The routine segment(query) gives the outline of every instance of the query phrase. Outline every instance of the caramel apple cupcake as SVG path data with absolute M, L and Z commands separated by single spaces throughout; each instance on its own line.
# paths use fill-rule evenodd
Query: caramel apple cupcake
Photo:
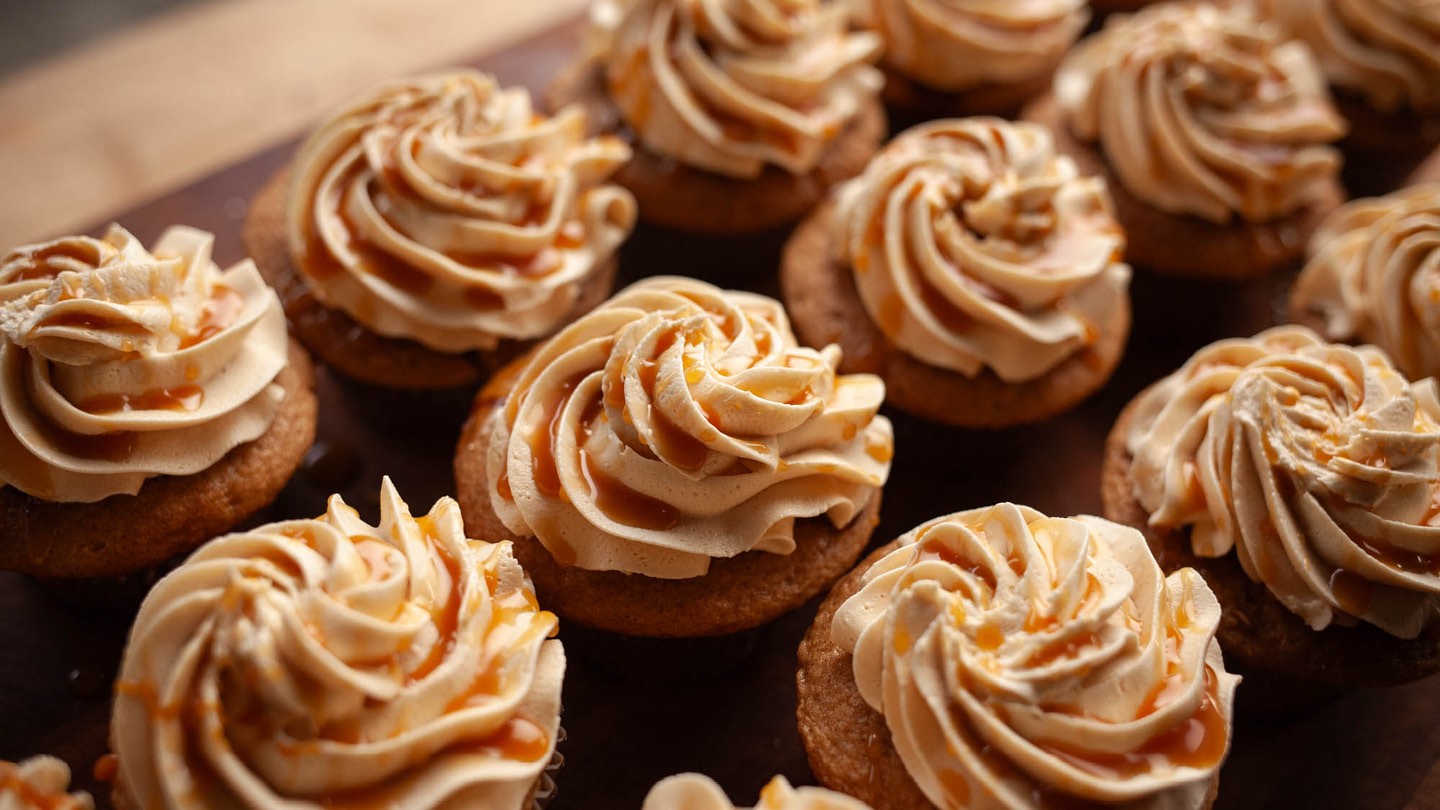
M 558 79 L 551 96 L 557 104 L 583 103 L 602 124 L 633 144 L 634 156 L 616 178 L 636 195 L 643 220 L 670 228 L 719 236 L 756 233 L 791 223 L 815 206 L 831 186 L 858 173 L 885 136 L 885 118 L 878 96 L 884 78 L 871 64 L 879 57 L 881 42 L 873 33 L 851 31 L 847 4 L 841 0 L 593 0 L 589 51 Z
M 1030 808 L 1100 804 L 1140 808 L 1204 808 L 1214 802 L 1221 765 L 1230 747 L 1232 710 L 1238 677 L 1227 672 L 1215 636 L 1221 609 L 1204 580 L 1192 569 L 1163 574 L 1138 531 L 1095 517 L 1051 518 L 1027 507 L 1004 504 L 936 518 L 882 547 L 837 584 L 825 601 L 799 649 L 799 729 L 813 769 L 821 782 L 878 808 Z
M 642 806 L 642 810 L 739 810 L 726 796 L 723 790 L 711 778 L 695 773 L 686 773 L 669 777 L 656 784 L 648 794 Z M 815 787 L 793 788 L 783 776 L 776 776 L 762 789 L 760 799 L 753 810 L 870 810 L 866 805 L 846 795 Z
M 387 478 L 381 486 L 379 526 L 371 526 L 335 495 L 322 518 L 281 522 L 215 539 L 158 584 L 145 601 L 128 639 L 116 689 L 111 736 L 119 767 L 114 793 L 117 808 L 152 810 L 229 807 L 528 808 L 557 739 L 565 658 L 552 613 L 538 610 L 532 589 L 508 544 L 466 539 L 457 503 L 443 497 L 426 516 L 414 518 Z
M 1057 72 L 1053 93 L 1029 105 L 1025 115 L 1052 128 L 1060 151 L 1076 159 L 1082 172 L 1106 177 L 1118 219 L 1130 237 L 1127 257 L 1137 266 L 1163 273 L 1206 279 L 1244 279 L 1263 275 L 1299 259 L 1316 224 L 1344 199 L 1337 178 L 1341 153 L 1330 145 L 1344 134 L 1344 122 L 1333 109 L 1321 73 L 1303 43 L 1284 40 L 1278 28 L 1258 21 L 1244 5 L 1226 8 L 1207 3 L 1166 2 L 1112 21 L 1073 48 Z
M 1405 189 L 1381 198 L 1355 200 L 1341 207 L 1322 223 L 1311 242 L 1309 261 L 1297 280 L 1290 300 L 1292 320 L 1310 326 L 1330 340 L 1340 342 L 1362 341 L 1380 346 L 1394 361 L 1396 366 L 1411 379 L 1440 375 L 1440 183 Z
M 50 756 L 36 756 L 17 763 L 0 760 L 0 810 L 94 810 L 94 801 L 87 792 L 67 792 L 71 774 L 65 762 Z
M 1129 330 L 1128 267 L 1120 260 L 1126 244 L 1102 180 L 1081 176 L 1073 159 L 1055 153 L 1051 135 L 1040 125 L 978 118 L 931 122 L 898 135 L 865 170 L 796 230 L 784 253 L 781 275 L 783 295 L 801 339 L 811 345 L 839 344 L 843 371 L 875 373 L 884 379 L 889 403 L 933 421 L 968 427 L 998 427 L 1042 420 L 1071 408 L 1103 385 L 1119 362 Z
M 460 440 L 455 463 L 458 494 L 471 533 L 511 539 L 543 602 L 567 621 L 567 636 L 575 625 L 632 637 L 686 638 L 732 634 L 765 624 L 817 595 L 853 564 L 870 539 L 893 452 L 892 425 L 878 413 L 885 385 L 872 375 L 838 375 L 839 348 L 815 350 L 798 345 L 779 302 L 752 293 L 728 292 L 694 280 L 660 277 L 632 285 L 507 370 L 481 393 Z
M 1308 329 L 1292 326 L 1267 330 L 1252 338 L 1220 341 L 1201 350 L 1176 372 L 1146 389 L 1125 409 L 1110 435 L 1102 478 L 1106 516 L 1142 530 L 1164 569 L 1192 567 L 1204 574 L 1224 609 L 1218 637 L 1235 669 L 1291 701 L 1349 686 L 1381 686 L 1418 679 L 1440 670 L 1440 528 L 1435 501 L 1440 472 L 1440 410 L 1433 379 L 1410 384 L 1378 348 L 1330 344 Z
M 0 553 L 0 568 L 48 579 L 118 578 L 155 567 L 234 527 L 271 503 L 296 469 L 313 440 L 316 418 L 311 366 L 303 350 L 289 342 L 280 303 L 248 259 L 222 271 L 211 257 L 213 236 L 187 227 L 170 228 L 149 251 L 117 225 L 102 239 L 76 236 L 19 248 L 0 257 Z
M 884 101 L 903 118 L 923 119 L 984 114 L 1014 115 L 1025 101 L 1045 91 L 1061 58 L 1084 30 L 1090 16 L 1086 0 L 1045 0 L 1041 2 L 998 4 L 981 0 L 852 0 L 859 8 L 857 14 L 864 28 L 875 31 L 885 43 L 882 67 L 885 73 Z
M 537 115 L 524 88 L 501 88 L 492 77 L 470 70 L 454 70 L 391 83 L 348 104 L 309 136 L 292 163 L 259 193 L 245 227 L 245 243 L 266 278 L 280 294 L 295 335 L 342 378 L 364 385 L 383 408 L 409 398 L 425 405 L 448 401 L 464 405 L 490 372 L 605 298 L 613 287 L 617 248 L 633 227 L 636 206 L 629 193 L 606 180 L 631 154 L 615 137 L 587 138 L 585 112 L 574 106 L 549 117 Z

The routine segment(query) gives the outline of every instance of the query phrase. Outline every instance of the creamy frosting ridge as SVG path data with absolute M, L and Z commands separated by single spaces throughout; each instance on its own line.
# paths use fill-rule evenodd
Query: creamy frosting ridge
M 630 158 L 630 149 L 614 137 L 587 138 L 585 115 L 576 105 L 547 118 L 536 113 L 524 88 L 502 89 L 490 75 L 462 69 L 393 83 L 352 103 L 312 134 L 297 155 L 288 206 L 288 236 L 292 256 L 314 294 L 327 306 L 341 310 L 380 335 L 411 339 L 444 353 L 493 348 L 501 339 L 533 339 L 550 333 L 570 316 L 583 282 L 606 264 L 633 227 L 637 208 L 629 192 L 605 180 Z
M 1226 672 L 1214 635 L 1221 609 L 1203 579 L 1189 568 L 1164 577 L 1139 532 L 1095 517 L 1050 518 L 1026 507 L 1003 504 L 935 519 L 900 537 L 898 547 L 867 569 L 862 586 L 835 614 L 832 631 L 838 646 L 852 653 L 855 681 L 864 700 L 883 715 L 894 744 L 912 778 L 937 807 L 1020 808 L 1075 798 L 1148 807 L 1203 808 L 1210 786 L 1228 749 L 1234 691 L 1239 678 Z
M 1432 184 L 1404 189 L 1384 197 L 1355 200 L 1337 209 L 1318 227 L 1310 245 L 1310 259 L 1296 283 L 1293 295 L 1296 310 L 1318 314 L 1323 319 L 1325 336 L 1336 341 L 1362 340 L 1381 346 L 1407 375 L 1416 378 L 1440 374 L 1440 185 Z
M 137 494 L 146 479 L 156 475 L 188 475 L 205 470 L 238 445 L 256 439 L 268 429 L 285 394 L 274 379 L 287 363 L 288 339 L 281 304 L 248 259 L 222 272 L 211 258 L 213 236 L 184 226 L 167 229 L 150 252 L 117 225 L 102 239 L 71 237 L 18 248 L 0 258 L 0 482 L 49 501 L 94 502 L 116 494 Z
M 867 5 L 865 17 L 885 41 L 885 61 L 902 75 L 940 91 L 961 91 L 988 84 L 1019 84 L 1042 77 L 1053 69 L 1086 26 L 1090 16 L 1085 0 L 1033 0 L 1021 3 L 1004 0 L 856 0 Z
M 841 188 L 837 212 L 836 258 L 853 269 L 857 288 L 870 317 L 893 344 L 926 363 L 973 376 L 988 367 L 1006 382 L 1020 382 L 1040 376 L 1095 341 L 1098 325 L 1109 322 L 1126 307 L 1130 268 L 1120 261 L 1126 238 L 1114 219 L 1103 180 L 1081 176 L 1071 158 L 1056 155 L 1050 133 L 1040 125 L 989 118 L 931 122 L 899 135 L 870 163 L 864 173 Z
M 669 777 L 656 784 L 648 794 L 642 806 L 642 810 L 740 810 L 729 801 L 721 788 L 711 778 L 695 773 L 686 773 Z M 793 788 L 783 776 L 776 776 L 762 789 L 760 801 L 753 810 L 869 810 L 867 805 L 847 795 L 815 787 Z
M 287 807 L 520 808 L 552 755 L 556 738 L 564 660 L 554 615 L 537 609 L 531 585 L 506 543 L 494 544 L 465 539 L 459 507 L 444 497 L 424 517 L 414 518 L 387 478 L 381 488 L 379 527 L 368 525 L 336 495 L 321 518 L 278 523 L 213 540 L 157 585 L 147 598 L 131 632 L 116 689 L 112 736 L 125 790 L 144 808 Z
M 94 810 L 93 798 L 86 792 L 67 793 L 71 770 L 63 761 L 49 756 L 35 756 L 18 763 L 0 761 L 0 810 Z
M 1328 78 L 1338 86 L 1361 94 L 1371 106 L 1383 112 L 1394 112 L 1404 107 L 1428 114 L 1440 113 L 1440 4 L 1423 0 L 1258 0 L 1261 13 L 1311 48 Z
M 850 31 L 847 5 L 839 0 L 597 0 L 592 8 L 593 47 L 614 104 L 648 150 L 705 170 L 744 179 L 757 177 L 770 164 L 795 174 L 807 174 L 860 110 L 875 99 L 884 80 L 870 64 L 880 56 L 881 42 L 873 33 Z
M 846 526 L 885 483 L 893 450 L 892 425 L 878 413 L 885 385 L 873 375 L 838 375 L 839 348 L 818 351 L 798 345 L 780 303 L 760 295 L 722 290 L 696 280 L 659 277 L 637 283 L 564 330 L 539 349 L 519 373 L 503 405 L 490 416 L 487 467 L 492 507 L 512 533 L 537 537 L 560 563 L 595 570 L 616 570 L 662 578 L 687 578 L 705 574 L 711 560 L 757 550 L 786 554 L 794 550 L 794 520 L 825 514 L 836 527 Z
M 1340 164 L 1339 151 L 1328 145 L 1344 134 L 1344 123 L 1332 107 L 1323 77 L 1304 43 L 1284 40 L 1276 27 L 1257 21 L 1247 5 L 1220 8 L 1208 3 L 1167 2 L 1147 7 L 1133 15 L 1112 17 L 1103 30 L 1073 48 L 1057 73 L 1054 93 L 1075 135 L 1099 143 L 1112 170 L 1131 194 L 1168 213 L 1192 215 L 1223 225 L 1236 218 L 1260 223 L 1283 217 L 1306 206 L 1334 180 Z
M 1136 403 L 1127 437 L 1135 497 L 1150 514 L 1151 526 L 1188 529 L 1194 554 L 1214 558 L 1235 551 L 1245 572 L 1315 630 L 1362 620 L 1400 638 L 1414 638 L 1440 614 L 1440 407 L 1433 378 L 1410 384 L 1377 347 L 1330 344 L 1303 327 L 1279 327 L 1250 338 L 1220 341 L 1199 351 L 1181 369 L 1147 389 Z

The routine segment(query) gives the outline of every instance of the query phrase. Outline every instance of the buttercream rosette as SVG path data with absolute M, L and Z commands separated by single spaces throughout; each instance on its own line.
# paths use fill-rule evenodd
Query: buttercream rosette
M 1149 513 L 1150 525 L 1170 529 L 1188 528 L 1190 545 L 1197 558 L 1236 554 L 1244 572 L 1314 630 L 1365 622 L 1401 639 L 1415 638 L 1440 615 L 1440 531 L 1435 494 L 1440 478 L 1440 408 L 1433 379 L 1410 383 L 1379 348 L 1331 344 L 1303 327 L 1279 327 L 1249 338 L 1220 341 L 1201 350 L 1176 372 L 1155 384 L 1138 398 L 1126 438 L 1135 498 Z
M 838 375 L 839 349 L 832 346 L 820 351 L 798 346 L 780 303 L 752 293 L 725 291 L 691 279 L 659 277 L 635 284 L 552 338 L 520 369 L 504 402 L 488 419 L 489 453 L 486 462 L 491 506 L 511 533 L 538 538 L 558 563 L 594 570 L 616 570 L 673 580 L 704 575 L 711 561 L 755 550 L 784 554 L 793 551 L 795 520 L 824 515 L 837 527 L 846 526 L 867 504 L 887 478 L 894 440 L 889 420 L 876 414 L 884 397 L 884 383 L 870 375 Z
M 798 176 L 809 172 L 862 108 L 876 99 L 884 79 L 871 64 L 880 56 L 881 42 L 873 33 L 851 31 L 847 4 L 838 0 L 599 0 L 592 6 L 592 49 L 609 95 L 627 125 L 649 151 L 716 174 L 753 180 L 771 165 Z
M 142 606 L 129 638 L 117 684 L 112 733 L 122 791 L 137 806 L 148 808 L 285 807 L 520 808 L 535 787 L 555 748 L 564 660 L 553 614 L 537 609 L 529 580 L 505 544 L 465 539 L 458 505 L 444 497 L 424 517 L 414 518 L 387 478 L 381 488 L 379 526 L 371 526 L 335 495 L 323 517 L 272 524 L 211 541 L 154 588 Z
M 0 258 L 0 483 L 48 501 L 92 503 L 117 494 L 135 495 L 150 476 L 186 476 L 207 469 L 236 447 L 260 437 L 270 426 L 286 393 L 274 379 L 287 364 L 288 339 L 281 305 L 248 259 L 222 272 L 212 259 L 213 236 L 184 226 L 169 228 L 149 251 L 118 225 L 101 238 L 68 237 L 15 249 Z
M 871 319 L 891 343 L 925 363 L 972 377 L 989 368 L 1006 383 L 1034 380 L 1094 342 L 1101 327 L 1128 311 L 1129 267 L 1121 260 L 1126 237 L 1114 218 L 1103 180 L 1081 176 L 1073 160 L 1055 153 L 1052 135 L 1041 125 L 986 118 L 931 122 L 898 135 L 863 172 L 838 192 L 836 259 L 853 270 L 856 287 Z
M 71 774 L 65 762 L 51 756 L 35 756 L 18 763 L 0 761 L 0 810 L 94 810 L 94 800 L 86 792 L 67 792 Z
M 1164 576 L 1138 531 L 1094 517 L 1050 518 L 1026 507 L 1003 504 L 934 519 L 904 536 L 864 573 L 860 588 L 835 613 L 832 630 L 837 646 L 852 653 L 855 682 L 866 703 L 882 714 L 906 770 L 936 807 L 1020 808 L 1079 799 L 1141 807 L 1206 807 L 1228 745 L 1236 677 L 1226 672 L 1215 636 L 1221 609 L 1203 579 L 1189 568 Z
M 1292 310 L 1301 317 L 1315 317 L 1324 336 L 1335 341 L 1361 340 L 1384 348 L 1400 369 L 1413 378 L 1440 375 L 1440 185 L 1430 184 L 1401 190 L 1384 197 L 1355 200 L 1337 209 L 1320 225 L 1311 241 L 1309 259 L 1292 292 Z
M 723 790 L 711 778 L 695 773 L 685 773 L 663 779 L 650 790 L 642 806 L 642 810 L 739 810 L 726 796 Z M 755 805 L 754 810 L 870 810 L 864 803 L 843 794 L 815 787 L 794 788 L 783 776 L 776 776 L 762 789 L 759 803 Z
M 1167 2 L 1148 7 L 1132 15 L 1111 18 L 1103 30 L 1073 48 L 1056 74 L 1055 95 L 1071 130 L 1082 140 L 1098 142 L 1112 170 L 1131 195 L 1170 214 L 1193 216 L 1218 224 L 1273 221 L 1300 210 L 1323 195 L 1337 176 L 1341 154 L 1330 145 L 1345 133 L 1344 122 L 1332 106 L 1324 78 L 1305 44 L 1284 38 L 1278 28 L 1260 21 L 1246 5 L 1222 7 L 1207 3 Z
M 606 179 L 630 158 L 630 149 L 614 137 L 587 138 L 585 113 L 574 105 L 549 118 L 536 113 L 524 88 L 501 88 L 492 76 L 471 70 L 457 70 L 394 82 L 349 104 L 309 137 L 295 159 L 286 218 L 290 253 L 310 289 L 327 307 L 340 310 L 379 335 L 412 340 L 444 353 L 493 349 L 500 341 L 533 339 L 548 334 L 571 316 L 583 283 L 607 264 L 633 227 L 637 208 L 631 194 Z

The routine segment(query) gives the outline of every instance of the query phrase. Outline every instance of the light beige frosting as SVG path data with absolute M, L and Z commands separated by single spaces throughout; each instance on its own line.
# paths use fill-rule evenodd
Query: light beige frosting
M 1315 54 L 1326 76 L 1337 86 L 1359 93 L 1376 109 L 1391 113 L 1405 107 L 1427 114 L 1440 113 L 1440 5 L 1430 0 L 1257 0 L 1260 13 L 1283 28 L 1290 35 L 1305 42 Z
M 1165 578 L 1138 531 L 1097 518 L 1050 518 L 1026 507 L 1003 504 L 935 519 L 900 537 L 900 546 L 866 570 L 862 588 L 836 611 L 832 631 L 837 645 L 852 653 L 855 681 L 864 700 L 882 715 L 909 774 L 936 807 L 1025 808 L 1078 798 L 1137 807 L 1200 808 L 1229 746 L 1233 695 L 1239 678 L 1226 672 L 1215 636 L 1221 608 L 1201 576 L 1187 568 Z
M 270 427 L 285 392 L 274 380 L 287 363 L 288 334 L 279 302 L 248 259 L 222 272 L 211 258 L 212 235 L 182 226 L 168 229 L 149 252 L 125 230 L 114 225 L 103 239 L 72 237 L 18 248 L 0 258 L 0 483 L 49 501 L 94 502 L 116 494 L 136 494 L 147 478 L 158 475 L 188 475 L 205 470 L 238 445 L 256 439 Z
M 288 235 L 292 257 L 318 299 L 384 336 L 411 339 L 443 353 L 492 348 L 502 339 L 532 339 L 551 333 L 569 317 L 584 282 L 608 261 L 635 224 L 636 206 L 629 192 L 605 180 L 630 158 L 630 149 L 614 137 L 587 139 L 585 115 L 577 105 L 548 118 L 536 113 L 524 88 L 502 89 L 490 75 L 459 69 L 392 83 L 348 105 L 310 136 L 296 157 L 288 209 Z
M 1414 638 L 1440 615 L 1440 524 L 1435 490 L 1440 482 L 1440 408 L 1433 379 L 1410 384 L 1379 349 L 1330 344 L 1303 327 L 1279 327 L 1250 338 L 1220 341 L 1199 351 L 1184 366 L 1140 395 L 1127 438 L 1135 496 L 1158 528 L 1189 528 L 1193 553 L 1206 558 L 1235 552 L 1244 571 L 1314 629 L 1363 620 L 1397 637 Z
M 1147 7 L 1133 15 L 1112 17 L 1103 30 L 1076 45 L 1055 76 L 1055 94 L 1071 129 L 1081 139 L 1098 141 L 1111 168 L 1129 193 L 1162 210 L 1225 224 L 1237 217 L 1252 223 L 1285 217 L 1309 204 L 1335 179 L 1340 163 L 1339 151 L 1328 145 L 1344 134 L 1344 123 L 1332 107 L 1323 77 L 1304 43 L 1283 40 L 1277 28 L 1257 21 L 1246 5 L 1222 8 L 1206 3 L 1166 2 Z
M 693 772 L 668 777 L 656 784 L 648 794 L 642 806 L 642 810 L 741 810 L 731 803 L 720 786 L 708 777 Z M 783 776 L 776 776 L 762 789 L 760 801 L 753 810 L 869 810 L 867 805 L 847 795 L 815 787 L 793 788 Z
M 1115 221 L 1102 179 L 1081 176 L 1071 158 L 1055 155 L 1051 134 L 1042 126 L 990 118 L 930 122 L 898 136 L 838 195 L 836 258 L 853 269 L 856 285 L 869 316 L 894 345 L 928 364 L 975 376 L 987 367 L 1008 383 L 1037 378 L 1095 341 L 1099 326 L 1113 320 L 1126 306 L 1130 268 L 1121 262 L 1126 237 Z
M 65 762 L 50 756 L 35 756 L 18 763 L 0 761 L 0 810 L 94 810 L 93 798 L 86 792 L 67 793 L 71 773 Z
M 592 8 L 592 49 L 604 71 L 609 94 L 627 124 L 649 150 L 691 166 L 741 179 L 757 178 L 769 164 L 799 175 L 809 172 L 859 111 L 875 99 L 884 79 L 870 64 L 879 57 L 881 42 L 872 32 L 851 32 L 846 5 L 838 0 L 596 0 Z
M 1051 72 L 1088 23 L 1090 13 L 1084 0 L 860 0 L 868 5 L 865 17 L 885 41 L 885 62 L 897 72 L 924 85 L 942 91 L 962 91 L 985 85 L 1016 85 L 1035 80 Z
M 146 598 L 131 632 L 116 688 L 112 735 L 125 790 L 146 810 L 231 807 L 265 808 L 382 807 L 403 810 L 427 808 L 520 808 L 554 751 L 565 660 L 553 614 L 538 610 L 530 584 L 508 544 L 466 540 L 458 504 L 443 497 L 425 517 L 414 518 L 387 478 L 381 488 L 379 527 L 368 525 L 336 495 L 321 518 L 280 522 L 213 540 L 157 585 Z
M 517 535 L 537 537 L 560 563 L 595 570 L 616 570 L 662 578 L 703 576 L 712 560 L 755 550 L 786 554 L 794 550 L 794 520 L 826 514 L 835 527 L 846 526 L 869 502 L 888 475 L 893 446 L 891 422 L 878 414 L 885 384 L 873 375 L 838 375 L 839 347 L 818 351 L 798 345 L 779 302 L 751 293 L 727 291 L 690 279 L 659 277 L 636 283 L 549 340 L 519 373 L 505 403 L 490 416 L 487 466 L 491 504 L 505 525 Z
M 1324 335 L 1335 342 L 1358 339 L 1381 346 L 1408 376 L 1416 378 L 1440 374 L 1440 184 L 1411 187 L 1383 197 L 1355 200 L 1337 209 L 1317 229 L 1310 243 L 1310 259 L 1295 285 L 1293 299 L 1296 309 L 1317 314 L 1324 320 Z

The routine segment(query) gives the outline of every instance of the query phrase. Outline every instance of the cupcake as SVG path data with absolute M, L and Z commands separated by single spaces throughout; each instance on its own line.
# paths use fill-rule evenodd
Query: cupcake
M 1103 385 L 1118 363 L 1129 331 L 1128 266 L 1121 261 L 1126 236 L 1116 223 L 1104 180 L 1081 176 L 1073 159 L 1055 153 L 1050 133 L 1036 124 L 976 118 L 931 122 L 898 135 L 857 178 L 844 185 L 829 203 L 798 227 L 785 252 L 781 276 L 784 297 L 802 340 L 812 345 L 839 344 L 843 350 L 842 370 L 877 374 L 885 380 L 888 402 L 931 420 L 969 427 L 997 427 L 1041 420 L 1070 408 Z
M 90 795 L 84 792 L 69 793 L 70 769 L 63 761 L 50 756 L 36 756 L 18 763 L 0 760 L 0 807 L 4 810 L 93 810 L 94 802 Z
M 157 585 L 145 601 L 128 639 L 116 688 L 111 739 L 119 764 L 113 797 L 119 810 L 236 807 L 526 808 L 555 749 L 565 659 L 552 614 L 538 610 L 530 585 L 507 545 L 466 539 L 456 502 L 443 497 L 426 516 L 414 518 L 387 478 L 381 488 L 379 526 L 371 526 L 335 495 L 323 517 L 277 523 L 213 540 Z
M 588 53 L 560 77 L 551 93 L 557 104 L 586 104 L 604 129 L 614 129 L 634 145 L 634 156 L 617 177 L 637 197 L 642 219 L 670 228 L 719 236 L 755 233 L 788 224 L 814 207 L 833 184 L 857 174 L 885 136 L 885 118 L 878 96 L 884 78 L 872 65 L 882 48 L 875 34 L 851 31 L 847 3 L 842 0 L 593 0 Z
M 1376 344 L 1388 354 L 1403 373 L 1412 379 L 1440 375 L 1440 183 L 1405 189 L 1381 198 L 1356 200 L 1341 207 L 1322 223 L 1311 242 L 1309 262 L 1298 278 L 1290 300 L 1292 320 L 1314 328 L 1330 340 L 1340 342 L 1360 341 Z
M 642 806 L 642 810 L 738 810 L 728 799 L 723 791 L 711 778 L 695 773 L 687 773 L 669 777 L 656 784 L 648 794 Z M 760 801 L 753 810 L 870 810 L 864 804 L 846 795 L 814 787 L 793 788 L 783 776 L 776 776 L 761 790 Z
M 584 111 L 572 106 L 548 118 L 535 114 L 525 89 L 502 89 L 490 75 L 460 69 L 392 83 L 350 103 L 309 136 L 291 165 L 261 190 L 245 226 L 245 243 L 267 280 L 279 291 L 295 335 L 341 377 L 390 392 L 382 401 L 411 400 L 465 403 L 490 372 L 606 297 L 613 286 L 617 248 L 634 225 L 634 198 L 606 179 L 630 157 L 629 149 L 615 138 L 587 138 Z
M 1021 808 L 1123 803 L 1125 807 L 1201 808 L 1211 805 L 1231 739 L 1232 708 L 1238 677 L 1227 672 L 1215 636 L 1221 610 L 1202 577 L 1189 569 L 1164 576 L 1137 531 L 1095 517 L 1050 518 L 1026 507 L 1003 504 L 931 520 L 878 550 L 839 583 L 825 601 L 799 650 L 799 729 L 814 772 L 823 784 L 862 799 L 877 808 Z
M 1331 144 L 1344 133 L 1344 123 L 1331 105 L 1322 75 L 1303 43 L 1284 40 L 1277 28 L 1257 21 L 1246 7 L 1223 8 L 1207 3 L 1166 2 L 1108 22 L 1104 29 L 1075 46 L 1057 72 L 1053 93 L 1032 103 L 1025 115 L 1054 129 L 1059 150 L 1075 159 L 1084 173 L 1104 175 L 1114 198 L 1116 214 L 1131 239 L 1127 256 L 1136 265 L 1162 273 L 1209 279 L 1243 279 L 1267 274 L 1300 258 L 1309 235 L 1321 219 L 1344 199 L 1337 177 L 1341 159 Z
M 757 627 L 803 604 L 847 570 L 865 547 L 875 525 L 893 448 L 891 424 L 877 413 L 884 396 L 884 383 L 870 375 L 838 375 L 839 349 L 814 350 L 797 344 L 780 303 L 752 293 L 727 292 L 694 280 L 660 277 L 631 286 L 507 369 L 482 392 L 461 437 L 455 462 L 457 493 L 472 534 L 511 539 L 542 600 L 568 622 L 618 635 L 662 638 L 720 636 Z
M 1166 571 L 1192 566 L 1206 577 L 1224 610 L 1218 637 L 1235 669 L 1293 699 L 1351 686 L 1380 686 L 1418 679 L 1440 671 L 1440 528 L 1436 524 L 1436 484 L 1440 479 L 1440 408 L 1433 379 L 1409 383 L 1378 348 L 1329 344 L 1307 328 L 1273 328 L 1252 338 L 1225 340 L 1201 349 L 1176 372 L 1146 389 L 1125 409 L 1110 435 L 1102 478 L 1106 517 L 1140 528 Z
M 852 0 L 860 7 L 858 15 L 864 27 L 877 33 L 885 43 L 882 67 L 886 74 L 883 95 L 888 104 L 905 115 L 922 118 L 1017 113 L 1023 102 L 1047 89 L 1060 59 L 1086 27 L 1090 14 L 1085 0 L 1046 0 L 1036 3 L 994 3 L 983 0 Z
M 50 579 L 115 578 L 156 566 L 243 522 L 273 501 L 300 463 L 315 434 L 316 407 L 310 364 L 304 352 L 289 342 L 280 303 L 247 259 L 224 271 L 211 259 L 212 235 L 180 226 L 167 230 L 149 252 L 127 231 L 113 225 L 104 238 L 74 237 L 18 248 L 0 258 L 0 537 L 0 568 Z
M 1440 4 L 1414 0 L 1255 0 L 1259 14 L 1311 48 L 1327 80 L 1336 88 L 1337 104 L 1351 126 L 1346 145 L 1360 152 L 1371 152 L 1391 163 L 1409 153 L 1420 158 L 1440 143 Z

